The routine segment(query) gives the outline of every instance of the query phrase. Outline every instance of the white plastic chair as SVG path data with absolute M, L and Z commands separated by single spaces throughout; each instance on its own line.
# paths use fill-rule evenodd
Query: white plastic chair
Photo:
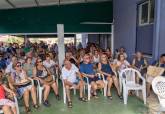
M 39 100 L 39 104 L 43 103 L 42 102 L 42 92 L 44 89 L 43 85 L 42 87 L 39 80 L 37 80 L 38 85 L 37 86 L 37 95 Z
M 122 82 L 123 81 L 122 78 L 121 71 L 118 71 L 119 84 L 120 89 L 120 93 L 122 93 L 122 85 L 123 87 Z
M 18 102 L 16 97 L 14 97 L 14 99 L 16 106 L 17 114 L 21 113 L 19 111 L 19 109 Z M 3 110 L 1 108 L 0 110 L 0 114 L 3 114 Z
M 144 103 L 145 105 L 146 103 L 146 83 L 145 79 L 141 76 L 140 72 L 134 69 L 130 68 L 127 68 L 123 70 L 122 69 L 121 73 L 123 84 L 123 92 L 124 104 L 127 104 L 128 94 L 129 90 L 135 90 L 137 94 L 138 97 L 138 91 L 141 90 L 142 90 L 143 97 Z M 142 78 L 142 85 L 141 85 L 137 83 L 136 82 L 136 76 L 138 76 L 141 80 Z
M 63 79 L 62 81 L 63 87 L 63 96 L 64 104 L 66 104 L 67 99 L 65 86 L 64 83 Z M 74 95 L 76 95 L 76 88 L 72 88 L 74 92 Z
M 90 100 L 91 94 L 91 83 L 90 85 L 88 77 L 83 77 L 85 78 L 87 82 L 85 84 L 84 89 L 84 93 L 85 95 L 86 86 L 87 88 L 87 89 L 88 93 L 87 91 L 88 97 L 88 102 Z
M 165 77 L 159 76 L 158 76 L 154 78 L 152 82 L 152 86 L 154 93 L 158 96 L 159 102 L 160 104 L 159 109 L 157 114 L 160 114 L 161 112 L 165 112 Z

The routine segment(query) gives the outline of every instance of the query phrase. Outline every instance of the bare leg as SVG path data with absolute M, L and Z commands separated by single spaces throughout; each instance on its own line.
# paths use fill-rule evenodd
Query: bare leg
M 78 86 L 80 90 L 80 98 L 84 97 L 83 96 L 84 85 L 83 81 L 80 81 L 78 85 Z
M 122 94 L 120 92 L 118 80 L 116 76 L 112 76 L 113 81 L 116 88 L 119 96 Z
M 23 95 L 23 96 L 25 107 L 29 107 L 29 90 L 26 90 Z
M 102 87 L 103 89 L 105 85 L 103 81 L 102 80 L 98 80 L 97 82 L 96 80 L 96 83 L 101 90 Z M 98 88 L 97 87 L 97 89 L 98 89 Z
M 44 90 L 45 88 L 44 93 L 44 101 L 46 101 L 50 92 L 50 86 L 48 85 L 44 85 Z
M 32 86 L 31 90 L 29 91 L 31 91 L 31 95 L 33 102 L 34 105 L 38 104 L 37 103 L 36 93 L 36 89 L 35 86 Z
M 97 84 L 93 81 L 91 83 L 91 87 L 93 91 L 94 95 L 98 94 L 96 92 L 97 88 Z
M 108 84 L 108 89 L 107 87 L 108 92 L 107 90 L 107 96 L 111 96 L 111 88 L 113 81 L 111 77 L 109 77 L 107 78 Z
M 56 95 L 60 94 L 58 92 L 58 87 L 55 81 L 51 86 L 53 88 L 55 95 Z
M 68 85 L 65 86 L 66 91 L 66 95 L 69 103 L 70 100 L 71 102 L 70 91 L 70 86 Z
M 17 114 L 17 110 L 16 107 L 13 107 L 12 110 L 13 114 Z
M 12 113 L 9 106 L 3 106 L 2 109 L 4 113 L 5 114 L 12 114 Z

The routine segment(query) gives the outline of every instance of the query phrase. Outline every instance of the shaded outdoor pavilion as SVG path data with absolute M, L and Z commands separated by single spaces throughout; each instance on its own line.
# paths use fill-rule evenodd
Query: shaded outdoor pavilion
M 57 35 L 58 39 L 59 59 L 60 66 L 64 59 L 65 52 L 64 43 L 64 34 L 75 34 L 79 33 L 84 34 L 110 34 L 111 38 L 110 42 L 112 51 L 113 53 L 115 48 L 119 48 L 120 46 L 124 46 L 127 50 L 130 59 L 139 48 L 141 51 L 148 52 L 145 56 L 151 61 L 156 59 L 164 52 L 165 46 L 163 42 L 165 41 L 164 38 L 165 32 L 163 31 L 165 23 L 161 20 L 165 19 L 165 16 L 163 12 L 165 9 L 165 0 L 155 0 L 155 7 L 154 11 L 156 16 L 153 25 L 143 26 L 137 26 L 138 21 L 137 17 L 139 12 L 137 13 L 138 5 L 145 0 L 77 0 L 0 0 L 0 35 L 5 35 Z M 148 114 L 148 110 L 147 106 L 143 104 L 140 100 L 132 96 L 128 101 L 128 105 L 124 105 L 117 97 L 118 96 L 114 97 L 113 101 L 107 101 L 107 99 L 102 96 L 97 100 L 90 101 L 86 104 L 80 103 L 74 96 L 74 103 L 75 107 L 71 110 L 67 109 L 67 107 L 61 102 L 54 100 L 53 95 L 50 96 L 52 107 L 48 108 L 41 107 L 39 111 L 33 111 L 34 114 L 50 114 L 59 113 L 64 114 L 68 113 L 73 114 L 79 113 L 80 114 L 92 113 L 97 114 L 107 114 L 111 113 L 118 114 L 120 113 L 125 114 Z M 21 106 L 20 109 L 23 114 L 23 106 Z M 148 39 L 143 42 L 142 39 Z

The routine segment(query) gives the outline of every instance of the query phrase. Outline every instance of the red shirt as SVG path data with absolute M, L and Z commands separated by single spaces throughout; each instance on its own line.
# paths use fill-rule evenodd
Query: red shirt
M 1 84 L 0 86 L 0 99 L 5 99 L 5 93 L 4 88 Z

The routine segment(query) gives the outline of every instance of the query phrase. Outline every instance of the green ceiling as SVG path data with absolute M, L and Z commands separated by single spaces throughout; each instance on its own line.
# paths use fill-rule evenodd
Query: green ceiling
M 16 9 L 4 10 L 0 10 L 0 33 L 56 33 L 57 30 L 56 25 L 59 24 L 64 24 L 65 30 L 65 32 L 69 33 L 78 32 L 111 32 L 111 26 L 109 25 L 96 25 L 90 24 L 92 25 L 84 25 L 79 23 L 86 22 L 106 22 L 111 23 L 113 20 L 113 5 L 111 1 L 108 2 L 89 3 L 75 4 L 70 5 L 50 6 L 45 7 L 27 8 Z

